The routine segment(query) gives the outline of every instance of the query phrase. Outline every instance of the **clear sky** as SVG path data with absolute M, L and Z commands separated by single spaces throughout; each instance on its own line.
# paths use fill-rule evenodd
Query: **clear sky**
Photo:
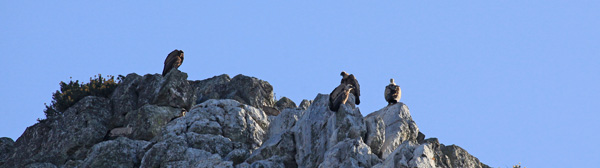
M 2 60 L 0 107 L 0 135 L 17 139 L 27 127 L 35 123 L 37 118 L 43 118 L 44 103 L 51 103 L 51 93 L 58 89 L 60 81 L 76 80 L 85 81 L 96 74 L 104 75 L 161 73 L 166 55 L 175 48 L 185 51 L 185 60 L 179 69 L 188 73 L 190 80 L 199 80 L 222 74 L 255 76 L 272 84 L 277 97 L 286 96 L 299 104 L 302 99 L 313 99 L 319 93 L 328 93 L 339 84 L 342 69 L 355 75 L 361 84 L 361 112 L 366 115 L 385 106 L 384 88 L 392 77 L 402 89 L 402 102 L 407 104 L 421 131 L 429 137 L 437 137 L 444 145 L 457 144 L 492 167 L 509 167 L 519 162 L 528 167 L 583 167 L 596 166 L 600 151 L 600 115 L 598 110 L 600 90 L 600 1 L 450 1 L 409 2 L 393 1 L 362 2 L 354 1 L 328 1 L 295 2 L 285 1 L 235 2 L 212 1 L 208 2 L 146 2 L 39 1 L 35 2 L 0 1 L 0 53 Z

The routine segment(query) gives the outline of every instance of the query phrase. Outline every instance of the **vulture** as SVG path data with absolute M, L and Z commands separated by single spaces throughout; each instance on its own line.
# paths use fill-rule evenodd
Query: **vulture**
M 174 68 L 176 69 L 182 64 L 184 57 L 184 52 L 181 50 L 177 50 L 177 49 L 168 54 L 167 58 L 165 59 L 163 73 L 162 71 L 162 76 L 164 76 L 170 71 Z
M 384 93 L 385 99 L 388 103 L 388 105 L 391 105 L 396 103 L 399 102 L 399 101 L 401 97 L 401 90 L 399 86 L 395 84 L 393 77 L 391 80 L 390 78 L 390 84 L 385 87 L 385 91 Z
M 329 98 L 329 109 L 332 111 L 336 111 L 340 108 L 341 104 L 345 104 L 348 98 L 350 93 L 353 89 L 354 87 L 351 85 L 343 84 L 341 84 L 337 87 L 330 93 Z
M 340 75 L 342 76 L 341 84 L 348 84 L 353 86 L 354 87 L 351 93 L 355 96 L 355 104 L 358 105 L 360 104 L 360 98 L 359 100 L 360 94 L 360 86 L 357 80 L 353 74 L 349 74 L 344 71 L 342 71 Z

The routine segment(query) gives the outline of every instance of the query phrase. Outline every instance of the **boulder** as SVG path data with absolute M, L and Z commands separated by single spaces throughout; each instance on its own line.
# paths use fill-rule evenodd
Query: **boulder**
M 290 99 L 286 97 L 283 97 L 275 103 L 275 105 L 278 110 L 282 110 L 288 108 L 297 108 L 296 104 Z
M 398 103 L 385 107 L 384 108 L 370 114 L 365 117 L 365 123 L 367 130 L 366 142 L 370 146 L 374 153 L 377 153 L 382 159 L 386 159 L 388 155 L 394 151 L 398 146 L 406 141 L 412 141 L 417 142 L 419 130 L 415 122 L 413 121 L 407 106 L 402 103 Z
M 127 136 L 132 139 L 141 140 L 150 140 L 160 133 L 161 130 L 167 123 L 175 118 L 182 116 L 182 109 L 168 106 L 161 106 L 146 104 L 138 109 L 128 113 L 125 117 L 127 124 L 127 128 L 132 128 L 132 133 Z
M 175 69 L 170 71 L 162 79 L 158 81 L 159 85 L 158 92 L 155 93 L 150 104 L 161 106 L 167 106 L 186 109 L 188 111 L 189 111 L 195 100 L 192 88 L 187 80 L 188 74 Z M 155 76 L 161 77 L 157 73 Z
M 262 110 L 265 107 L 274 107 L 275 103 L 274 100 L 273 87 L 268 82 L 252 77 L 245 76 L 240 74 L 231 79 L 230 79 L 228 75 L 222 75 L 199 81 L 190 81 L 196 96 L 196 104 L 199 104 L 210 99 L 233 99 L 241 103 L 253 106 Z
M 138 167 L 145 152 L 144 148 L 151 144 L 147 141 L 137 140 L 132 140 L 124 137 L 120 137 L 114 140 L 105 141 L 97 144 L 93 146 L 88 155 L 86 159 L 79 165 L 76 167 L 102 167 L 123 168 Z
M 228 89 L 228 84 L 231 80 L 231 79 L 228 74 L 223 74 L 221 75 L 206 79 L 202 80 L 190 81 L 191 86 L 194 90 L 194 94 L 196 95 L 196 104 L 200 104 L 208 100 L 213 99 L 223 99 Z
M 134 73 L 132 73 L 123 78 L 122 78 L 119 84 L 112 94 L 110 98 L 111 103 L 113 111 L 113 116 L 111 120 L 111 126 L 116 127 L 125 126 L 126 124 L 125 117 L 127 113 L 134 110 L 139 108 L 137 100 L 138 100 L 138 94 L 139 94 L 137 89 L 139 84 L 142 79 L 142 77 Z
M 141 162 L 140 167 L 210 167 L 224 167 L 233 168 L 233 163 L 230 161 L 223 161 L 221 156 L 202 150 L 190 147 L 184 137 L 180 136 L 174 136 L 163 140 L 153 145 L 144 155 Z

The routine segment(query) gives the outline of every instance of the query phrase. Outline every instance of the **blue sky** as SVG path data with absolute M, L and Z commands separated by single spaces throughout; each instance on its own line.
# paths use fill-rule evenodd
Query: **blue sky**
M 428 137 L 437 137 L 444 145 L 457 144 L 492 167 L 509 167 L 519 162 L 528 167 L 590 167 L 600 155 L 599 134 L 600 115 L 597 108 L 600 92 L 600 1 L 534 1 L 370 2 L 344 1 L 314 2 L 265 1 L 257 2 L 144 2 L 21 2 L 1 1 L 0 6 L 0 51 L 3 62 L 0 102 L 0 135 L 15 139 L 38 118 L 43 118 L 44 103 L 51 103 L 51 93 L 58 89 L 60 81 L 76 80 L 85 81 L 99 73 L 104 75 L 161 73 L 165 56 L 174 49 L 183 49 L 186 57 L 180 70 L 188 73 L 190 80 L 199 80 L 222 74 L 254 76 L 272 83 L 277 97 L 286 96 L 298 103 L 303 99 L 312 99 L 319 93 L 328 93 L 339 83 L 341 70 L 355 74 L 361 85 L 361 111 L 364 115 L 385 107 L 383 92 L 391 77 L 402 87 L 402 102 L 406 103 L 419 127 Z

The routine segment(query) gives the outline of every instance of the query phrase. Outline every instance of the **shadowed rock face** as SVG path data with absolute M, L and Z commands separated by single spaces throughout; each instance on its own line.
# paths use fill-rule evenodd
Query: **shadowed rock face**
M 210 99 L 233 99 L 241 103 L 253 106 L 263 110 L 266 107 L 270 107 L 274 108 L 275 104 L 274 100 L 273 87 L 268 82 L 252 77 L 245 76 L 240 74 L 231 79 L 228 75 L 223 74 L 223 75 L 213 77 L 205 80 L 195 81 L 189 81 L 194 89 L 194 93 L 197 99 L 195 103 L 199 104 Z
M 14 145 L 13 153 L 8 159 L 6 163 L 1 166 L 6 167 L 24 167 L 30 164 L 40 163 L 38 164 L 46 163 L 54 165 L 62 165 L 68 160 L 76 160 L 85 159 L 87 153 L 93 145 L 102 141 L 109 129 L 108 126 L 110 122 L 111 115 L 110 108 L 110 101 L 106 98 L 87 96 L 65 111 L 63 116 L 55 119 L 48 119 L 27 128 L 21 137 L 18 138 Z
M 288 108 L 297 108 L 296 104 L 290 99 L 286 97 L 283 97 L 275 103 L 275 105 L 278 110 L 282 110 Z
M 12 153 L 14 146 L 14 142 L 11 138 L 3 137 L 1 138 L 0 139 L 0 165 L 2 165 L 6 160 L 9 156 L 10 153 Z
M 383 167 L 489 167 L 456 145 L 445 146 L 433 138 L 426 139 L 412 119 L 406 105 L 402 103 L 387 106 L 364 117 L 356 106 L 353 94 L 336 112 L 328 110 L 328 94 L 319 94 L 312 100 L 303 100 L 298 108 L 293 102 L 282 99 L 277 105 L 273 101 L 273 89 L 267 82 L 251 77 L 239 75 L 231 79 L 226 74 L 204 80 L 188 81 L 185 73 L 174 69 L 164 76 L 157 74 L 140 76 L 132 73 L 126 76 L 109 99 L 91 96 L 84 98 L 65 111 L 63 116 L 46 120 L 29 127 L 16 142 L 6 138 L 0 138 L 0 168 L 25 167 L 232 167 Z M 264 108 L 280 108 L 280 114 L 276 116 L 266 115 Z

